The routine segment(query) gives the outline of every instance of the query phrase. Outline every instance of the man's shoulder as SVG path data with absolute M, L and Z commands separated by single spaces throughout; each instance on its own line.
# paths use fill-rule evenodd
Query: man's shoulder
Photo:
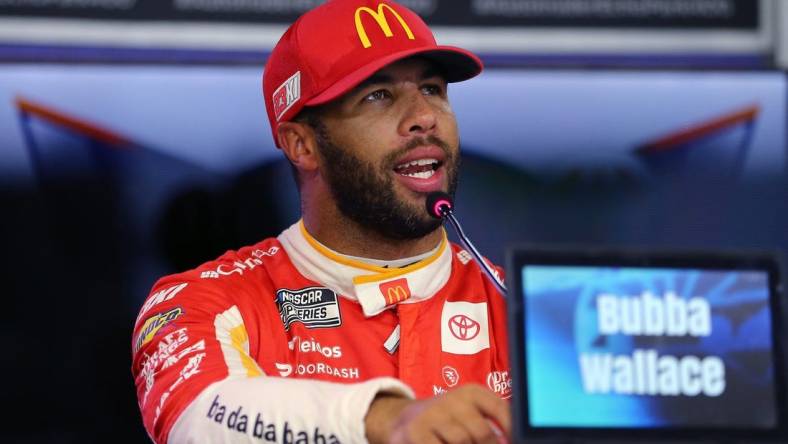
M 254 276 L 254 280 L 258 285 L 266 281 L 260 273 L 264 270 L 283 266 L 284 263 L 290 263 L 281 244 L 277 238 L 271 237 L 249 246 L 245 246 L 235 250 L 228 250 L 217 258 L 203 263 L 192 269 L 167 275 L 158 279 L 151 289 L 151 295 L 172 288 L 182 285 L 187 285 L 192 290 L 198 288 L 205 291 L 213 292 L 229 286 L 243 285 Z
M 473 264 L 473 258 L 471 254 L 462 246 L 453 242 L 449 243 L 454 260 L 458 261 L 461 265 L 465 266 L 469 264 Z
M 180 306 L 193 305 L 208 306 L 212 304 L 222 305 L 239 300 L 246 294 L 257 294 L 272 285 L 268 276 L 274 270 L 285 269 L 289 260 L 277 238 L 267 238 L 255 244 L 226 252 L 216 259 L 204 263 L 195 268 L 161 277 L 155 282 L 140 310 L 137 321 L 150 312 L 156 312 L 173 304 Z
M 464 247 L 460 245 L 453 242 L 449 242 L 450 247 L 455 260 L 459 262 L 463 266 L 470 266 L 475 268 L 479 268 L 473 258 L 472 254 Z M 501 269 L 501 266 L 492 262 L 488 258 L 484 257 L 485 261 L 489 264 L 498 269 Z
M 486 274 L 480 265 L 475 261 L 473 256 L 467 249 L 460 245 L 451 242 L 450 244 L 454 262 L 453 272 L 455 275 L 455 279 L 460 278 L 464 279 L 468 278 L 472 279 Z M 492 270 L 499 280 L 503 281 L 505 278 L 504 268 L 496 264 L 486 257 L 482 256 L 483 260 L 492 267 Z M 487 279 L 485 275 L 483 281 L 487 284 Z
M 216 259 L 204 263 L 192 270 L 185 272 L 201 279 L 220 279 L 233 276 L 240 277 L 261 266 L 274 264 L 287 256 L 278 239 L 272 237 L 263 240 L 255 244 L 243 247 L 236 250 L 229 250 Z

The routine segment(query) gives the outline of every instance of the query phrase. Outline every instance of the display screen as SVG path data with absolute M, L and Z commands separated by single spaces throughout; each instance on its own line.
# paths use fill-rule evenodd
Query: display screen
M 696 428 L 772 429 L 778 425 L 772 331 L 774 321 L 771 314 L 769 275 L 764 270 L 538 265 L 526 265 L 521 268 L 524 315 L 526 383 L 528 422 L 534 428 L 638 428 L 651 429 Z

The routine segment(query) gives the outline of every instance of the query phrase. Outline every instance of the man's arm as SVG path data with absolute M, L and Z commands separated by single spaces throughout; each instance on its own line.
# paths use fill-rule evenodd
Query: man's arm
M 364 418 L 371 402 L 377 396 L 409 401 L 407 392 L 400 390 L 401 383 L 391 378 L 379 378 L 360 383 L 344 384 L 307 380 L 293 380 L 275 377 L 261 377 L 248 379 L 229 379 L 218 382 L 204 390 L 181 415 L 170 431 L 168 443 L 258 443 L 262 442 L 281 443 L 359 443 L 367 441 L 365 435 Z
M 510 436 L 511 422 L 508 404 L 487 389 L 477 385 L 469 384 L 448 392 L 438 397 L 418 401 L 394 395 L 380 394 L 373 400 L 365 419 L 366 437 L 371 444 L 397 444 L 486 443 L 495 444 L 507 442 L 506 436 Z
M 273 362 L 279 355 L 273 344 L 286 341 L 267 341 L 263 352 L 270 361 L 268 370 L 278 376 L 268 376 L 250 353 L 250 336 L 285 334 L 277 330 L 278 318 L 263 319 L 265 311 L 255 314 L 247 313 L 254 325 L 245 323 L 237 297 L 227 297 L 228 293 L 237 296 L 245 290 L 242 286 L 216 287 L 189 274 L 164 279 L 157 284 L 142 309 L 134 331 L 132 372 L 137 386 L 138 400 L 146 429 L 153 440 L 159 442 L 364 442 L 364 417 L 371 400 L 380 393 L 395 393 L 399 396 L 413 396 L 409 388 L 394 378 L 379 378 L 356 384 L 341 384 L 279 377 Z

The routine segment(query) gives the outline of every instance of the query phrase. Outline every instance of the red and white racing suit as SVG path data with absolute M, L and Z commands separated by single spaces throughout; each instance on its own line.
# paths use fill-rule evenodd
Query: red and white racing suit
M 419 398 L 430 397 L 471 381 L 484 385 L 506 399 L 511 391 L 506 333 L 505 301 L 467 252 L 448 242 L 446 236 L 432 255 L 414 264 L 392 269 L 374 266 L 336 254 L 311 238 L 300 221 L 278 236 L 230 253 L 195 269 L 159 279 L 141 310 L 134 329 L 132 368 L 145 427 L 155 442 L 209 442 L 348 443 L 365 442 L 364 417 L 374 396 L 381 391 L 394 391 Z

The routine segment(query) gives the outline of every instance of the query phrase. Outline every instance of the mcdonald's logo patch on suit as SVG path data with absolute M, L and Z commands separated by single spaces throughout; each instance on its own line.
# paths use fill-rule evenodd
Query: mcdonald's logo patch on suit
M 411 297 L 411 292 L 406 278 L 402 278 L 382 283 L 379 286 L 382 295 L 385 300 L 387 305 L 389 305 L 405 301 Z

